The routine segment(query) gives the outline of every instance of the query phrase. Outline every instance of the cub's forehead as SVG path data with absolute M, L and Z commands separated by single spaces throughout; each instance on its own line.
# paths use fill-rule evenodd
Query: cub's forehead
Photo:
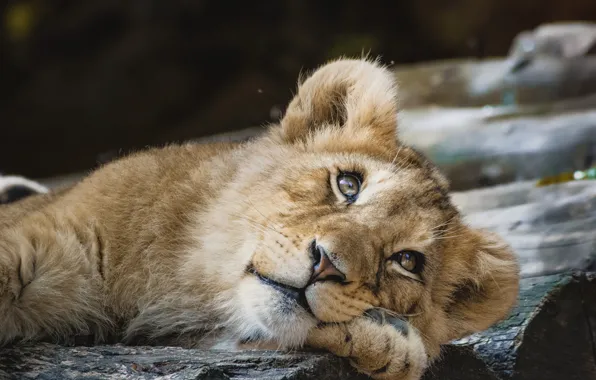
M 415 180 L 421 175 L 411 170 L 400 170 L 380 167 L 369 167 L 363 181 L 361 193 L 356 203 L 362 205 L 377 202 L 379 197 L 390 200 L 392 196 L 410 192 L 413 197 L 415 188 Z
M 415 168 L 409 167 L 405 168 L 381 166 L 369 167 L 363 181 L 362 186 L 361 193 L 356 203 L 361 205 L 372 204 L 376 204 L 381 199 L 385 205 L 393 205 L 394 208 L 409 206 L 416 206 L 431 207 L 436 206 L 437 201 L 449 201 L 447 193 L 431 175 L 428 171 L 422 168 Z

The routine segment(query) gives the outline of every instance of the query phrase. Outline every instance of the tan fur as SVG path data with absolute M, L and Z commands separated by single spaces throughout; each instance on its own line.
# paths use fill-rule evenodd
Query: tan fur
M 338 60 L 320 68 L 300 86 L 279 125 L 273 125 L 265 136 L 244 144 L 182 145 L 144 151 L 107 165 L 62 194 L 39 196 L 0 209 L 0 342 L 93 333 L 100 340 L 114 334 L 125 341 L 210 347 L 223 341 L 253 338 L 285 349 L 307 345 L 349 357 L 356 368 L 378 379 L 419 379 L 430 359 L 438 357 L 441 344 L 487 327 L 505 316 L 515 302 L 518 286 L 518 265 L 510 249 L 497 237 L 465 226 L 448 197 L 447 180 L 422 156 L 396 139 L 397 95 L 391 73 L 373 62 L 362 60 Z M 346 283 L 325 281 L 308 284 L 314 265 L 309 247 L 314 238 L 331 252 L 333 264 L 346 276 Z M 403 249 L 416 249 L 427 257 L 421 281 L 415 281 L 388 257 Z M 365 179 L 358 199 L 348 206 L 334 181 L 339 171 L 359 171 Z M 303 289 L 311 314 L 249 271 L 247 267 L 278 283 Z M 372 309 L 408 320 L 407 334 L 385 322 L 370 319 L 364 313 Z

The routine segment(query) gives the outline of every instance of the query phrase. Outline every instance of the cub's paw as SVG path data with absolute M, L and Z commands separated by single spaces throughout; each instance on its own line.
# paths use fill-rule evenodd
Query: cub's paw
M 307 341 L 308 345 L 316 348 L 325 349 L 338 356 L 349 358 L 353 366 L 359 371 L 379 380 L 415 380 L 420 379 L 427 365 L 427 357 L 423 343 L 417 331 L 405 321 L 390 315 L 381 309 L 371 309 L 363 316 L 346 323 L 322 324 L 311 331 Z

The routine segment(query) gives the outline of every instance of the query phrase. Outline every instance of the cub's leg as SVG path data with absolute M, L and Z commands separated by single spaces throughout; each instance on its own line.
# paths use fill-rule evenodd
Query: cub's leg
M 106 321 L 103 311 L 101 293 L 101 276 L 97 269 L 98 262 L 94 255 L 100 248 L 92 228 L 83 228 L 67 223 L 65 219 L 49 213 L 38 212 L 21 219 L 17 225 L 0 229 L 0 345 L 16 339 L 38 339 L 42 338 L 59 339 L 78 333 L 84 334 L 91 333 L 101 334 Z
M 416 380 L 420 379 L 427 365 L 427 356 L 421 339 L 417 332 L 404 321 L 387 315 L 379 309 L 373 309 L 366 315 L 346 323 L 326 324 L 313 329 L 310 334 L 307 342 L 309 346 L 327 350 L 338 356 L 349 358 L 352 364 L 357 370 L 370 376 L 374 379 L 409 380 Z

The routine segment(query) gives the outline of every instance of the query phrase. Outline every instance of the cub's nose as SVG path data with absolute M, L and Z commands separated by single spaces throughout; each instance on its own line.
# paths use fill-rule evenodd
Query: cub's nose
M 316 240 L 311 243 L 311 251 L 314 261 L 313 272 L 308 284 L 312 284 L 318 281 L 331 281 L 340 283 L 346 281 L 346 276 L 336 268 L 330 259 L 328 253 L 324 247 L 316 244 Z

